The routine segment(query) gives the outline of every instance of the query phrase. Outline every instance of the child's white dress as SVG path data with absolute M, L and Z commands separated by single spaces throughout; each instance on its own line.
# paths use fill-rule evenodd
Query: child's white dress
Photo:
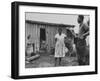
M 56 33 L 55 38 L 57 38 L 57 41 L 55 45 L 55 57 L 65 57 L 65 51 L 66 53 L 65 48 L 64 38 L 66 37 L 66 35 L 62 33 L 61 35 L 57 34 Z

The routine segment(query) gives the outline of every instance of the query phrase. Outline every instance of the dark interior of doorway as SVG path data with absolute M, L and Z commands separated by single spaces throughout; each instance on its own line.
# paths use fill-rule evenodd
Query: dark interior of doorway
M 45 28 L 40 28 L 40 42 L 45 41 L 46 41 L 46 33 Z
M 45 52 L 46 50 L 46 32 L 45 28 L 40 28 L 40 50 L 41 52 Z

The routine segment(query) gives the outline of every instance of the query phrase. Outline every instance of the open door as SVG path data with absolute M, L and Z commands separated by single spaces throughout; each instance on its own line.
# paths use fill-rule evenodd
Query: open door
M 40 49 L 45 49 L 46 41 L 46 32 L 45 28 L 40 28 Z

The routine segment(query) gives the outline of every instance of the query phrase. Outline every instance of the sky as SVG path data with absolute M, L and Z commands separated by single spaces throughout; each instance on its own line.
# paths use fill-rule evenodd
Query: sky
M 74 33 L 78 33 L 79 29 L 79 24 L 77 22 L 78 15 L 76 14 L 65 14 L 51 13 L 45 13 L 31 12 L 26 12 L 25 14 L 25 18 L 26 20 L 39 21 L 53 23 L 64 24 L 75 25 L 74 31 L 76 32 Z M 87 22 L 89 18 L 89 16 L 83 16 L 85 17 L 84 22 Z

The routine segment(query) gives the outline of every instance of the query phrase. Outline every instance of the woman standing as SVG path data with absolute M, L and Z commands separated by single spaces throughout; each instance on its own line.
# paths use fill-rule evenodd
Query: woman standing
M 55 67 L 57 64 L 61 65 L 61 61 L 62 57 L 65 57 L 65 43 L 64 43 L 66 36 L 63 32 L 62 34 L 62 29 L 60 28 L 59 27 L 58 32 L 55 36 L 55 43 L 56 41 L 55 48 L 55 56 L 54 54 L 55 60 Z M 57 60 L 58 60 L 58 61 L 57 62 Z

